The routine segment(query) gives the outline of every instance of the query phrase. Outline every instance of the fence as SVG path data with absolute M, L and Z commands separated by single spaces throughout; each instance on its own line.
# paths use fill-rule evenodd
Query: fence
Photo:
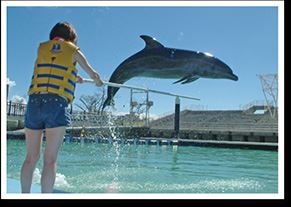
M 143 119 L 134 114 L 116 115 L 109 114 L 105 113 L 99 114 L 100 113 L 81 112 L 77 111 L 73 111 L 71 115 L 71 126 L 89 126 L 87 127 L 96 126 L 103 127 L 110 126 L 114 123 L 114 126 L 144 126 L 147 124 L 146 123 L 145 119 Z
M 7 104 L 7 115 L 10 116 L 24 116 L 26 109 L 26 104 L 11 102 L 13 101 L 8 101 Z
M 96 113 L 84 112 L 74 111 L 71 106 L 70 112 L 71 116 L 71 126 L 99 126 L 110 125 L 109 121 L 110 122 L 114 122 L 115 125 L 122 126 L 143 126 L 146 124 L 144 119 L 140 118 L 137 116 L 133 114 L 129 114 L 121 116 L 104 114 L 103 115 Z M 8 101 L 7 104 L 7 116 L 24 116 L 25 114 L 26 108 L 26 104 L 11 102 L 13 101 Z

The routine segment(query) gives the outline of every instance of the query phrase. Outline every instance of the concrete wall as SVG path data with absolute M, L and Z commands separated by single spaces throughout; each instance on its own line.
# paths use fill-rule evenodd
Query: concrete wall
M 257 142 L 268 142 L 277 143 L 278 141 L 278 134 L 276 133 L 258 132 L 239 132 L 223 131 L 193 130 L 180 130 L 180 134 L 179 138 L 181 139 L 198 140 L 207 140 L 228 141 L 236 141 Z M 146 136 L 160 138 L 173 138 L 174 132 L 174 130 L 166 129 L 149 129 L 148 133 L 143 136 Z
M 7 117 L 7 131 L 12 131 L 20 129 L 23 129 L 24 127 L 24 122 L 23 117 Z
M 67 133 L 74 137 L 79 137 L 82 135 L 85 137 L 92 137 L 96 136 L 105 137 L 111 137 L 113 132 L 119 138 L 149 137 L 161 138 L 165 138 L 169 139 L 173 138 L 175 133 L 173 129 L 160 129 L 144 127 L 117 127 L 111 129 L 107 127 L 86 127 L 82 132 L 82 127 L 67 127 Z M 228 141 L 234 141 L 257 142 L 265 142 L 278 143 L 278 133 L 273 133 L 261 131 L 262 132 L 255 132 L 245 131 L 241 132 L 237 131 L 220 131 L 198 130 L 192 130 L 187 129 L 183 130 L 180 130 L 179 138 L 189 140 L 205 140 Z M 24 128 L 24 123 L 23 119 L 18 119 L 14 117 L 14 118 L 7 120 L 7 131 L 12 131 Z

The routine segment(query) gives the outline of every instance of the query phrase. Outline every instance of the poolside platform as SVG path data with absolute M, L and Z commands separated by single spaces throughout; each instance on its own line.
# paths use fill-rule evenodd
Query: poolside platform
M 7 180 L 7 193 L 21 193 L 21 188 L 20 181 L 15 179 L 9 178 Z M 31 189 L 31 193 L 41 193 L 41 186 L 38 184 L 32 184 Z M 60 190 L 59 190 L 55 189 L 54 188 L 53 193 L 68 193 Z

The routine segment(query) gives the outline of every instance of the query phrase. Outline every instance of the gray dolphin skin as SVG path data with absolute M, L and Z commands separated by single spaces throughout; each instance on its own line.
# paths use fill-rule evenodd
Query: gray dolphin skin
M 208 53 L 199 52 L 165 47 L 155 39 L 146 35 L 139 36 L 145 41 L 145 48 L 123 61 L 116 69 L 111 76 L 109 82 L 122 84 L 134 77 L 146 77 L 164 79 L 179 79 L 173 83 L 188 84 L 200 78 L 227 79 L 237 81 L 238 77 L 234 74 L 229 66 L 217 58 Z M 106 106 L 111 104 L 114 96 L 120 88 L 108 86 L 107 93 L 107 98 L 103 105 L 103 110 Z

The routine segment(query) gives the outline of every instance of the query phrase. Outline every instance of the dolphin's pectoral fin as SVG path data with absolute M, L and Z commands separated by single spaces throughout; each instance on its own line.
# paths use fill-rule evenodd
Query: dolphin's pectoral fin
M 189 75 L 187 76 L 186 76 L 182 78 L 177 81 L 176 81 L 172 84 L 175 84 L 181 82 L 181 84 L 184 84 L 192 82 L 200 78 L 200 76 L 196 75 L 191 76 Z
M 175 84 L 183 81 L 190 78 L 188 77 L 190 76 L 186 76 L 182 78 L 177 81 L 173 82 L 173 84 Z
M 184 84 L 192 82 L 200 78 L 200 76 L 191 76 L 193 77 L 189 78 L 180 84 Z

